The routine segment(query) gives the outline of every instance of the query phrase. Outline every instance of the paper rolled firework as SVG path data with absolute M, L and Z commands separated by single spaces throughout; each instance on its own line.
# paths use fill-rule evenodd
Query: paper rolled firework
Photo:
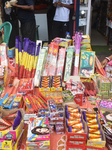
M 29 76 L 26 76 L 30 78 L 31 76 L 31 72 L 33 67 L 34 61 L 35 51 L 36 47 L 36 43 L 34 42 L 30 43 L 32 44 L 32 50 L 30 56 L 29 62 L 30 62 L 28 67 L 28 71 L 27 75 Z
M 30 43 L 33 41 L 29 41 L 29 46 L 28 47 L 26 59 L 24 71 L 23 76 L 23 78 L 26 78 L 28 74 L 26 73 L 28 73 L 29 63 L 30 65 L 31 52 L 33 48 L 33 45 Z
M 79 72 L 78 68 L 79 66 L 79 61 L 80 47 L 81 43 L 82 35 L 81 33 L 76 33 L 75 40 L 75 57 L 74 66 L 74 70 L 73 74 L 74 76 L 78 76 Z
M 24 40 L 23 44 L 24 48 L 22 60 L 22 63 L 20 67 L 19 78 L 19 79 L 22 78 L 25 65 L 25 63 L 27 60 L 26 61 L 28 47 L 29 45 L 29 39 L 28 38 L 24 38 Z
M 19 43 L 19 38 L 20 37 L 16 36 L 15 43 L 15 57 L 16 67 L 15 72 L 15 76 L 18 77 L 18 72 L 19 68 L 18 64 L 19 65 L 18 57 L 19 57 L 18 53 Z
M 21 38 L 19 37 L 18 45 L 19 43 L 18 47 L 19 45 L 19 66 L 21 66 L 22 62 L 22 47 L 21 42 Z
M 39 52 L 40 51 L 41 43 L 39 43 L 37 49 L 36 54 L 34 60 L 34 64 L 33 65 L 31 77 L 34 78 L 37 64 Z

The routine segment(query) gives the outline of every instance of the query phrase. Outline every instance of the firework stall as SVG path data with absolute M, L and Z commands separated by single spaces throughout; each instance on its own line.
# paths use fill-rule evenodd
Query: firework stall
M 1 43 L 0 46 L 0 149 L 3 150 L 55 150 L 112 150 L 112 87 L 111 68 L 107 64 L 105 71 L 102 67 L 100 62 L 95 53 L 91 48 L 91 38 L 87 35 L 83 35 L 79 32 L 76 32 L 74 36 L 70 39 L 61 38 L 57 37 L 54 39 L 48 45 L 44 44 L 41 40 L 37 40 L 36 43 L 31 41 L 27 38 L 24 39 L 22 48 L 21 37 L 17 36 L 15 40 L 15 49 L 8 49 L 6 43 Z M 110 70 L 110 76 L 108 75 Z

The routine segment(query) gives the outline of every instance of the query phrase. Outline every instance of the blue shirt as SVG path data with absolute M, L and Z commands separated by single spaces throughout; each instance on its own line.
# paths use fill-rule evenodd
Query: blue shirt
M 35 19 L 34 12 L 34 11 L 24 9 L 18 8 L 18 19 L 23 23 L 31 21 L 31 20 Z M 34 0 L 18 0 L 18 5 L 26 5 L 31 6 L 29 5 L 34 5 Z

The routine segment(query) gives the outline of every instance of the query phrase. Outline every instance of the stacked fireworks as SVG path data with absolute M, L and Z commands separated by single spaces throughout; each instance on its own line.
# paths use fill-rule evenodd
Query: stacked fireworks
M 52 77 L 48 76 L 42 76 L 40 81 L 40 85 L 39 90 L 42 91 L 62 91 L 62 81 L 61 76 L 50 76 Z
M 67 140 L 67 150 L 72 149 L 79 149 L 84 150 L 85 148 L 86 141 L 87 137 L 87 132 L 86 125 L 82 117 L 82 114 L 80 109 L 78 105 L 76 105 L 72 102 L 67 105 L 65 105 L 66 122 Z
M 57 134 L 64 134 L 65 130 L 64 123 L 64 111 L 63 107 L 57 107 L 57 106 L 54 100 L 48 100 L 48 105 L 50 113 L 50 123 L 51 127 L 55 126 L 55 129 Z
M 21 39 L 18 35 L 15 40 L 15 53 L 16 69 L 16 74 L 15 72 L 16 77 L 19 77 L 19 79 L 23 78 L 32 77 L 32 78 L 34 77 L 36 68 L 37 62 L 38 57 L 40 48 L 40 43 L 37 47 L 37 51 L 36 48 L 36 43 L 32 41 L 31 42 L 28 38 L 24 38 L 23 45 L 23 52 L 22 50 L 22 46 Z
M 48 117 L 39 117 L 33 118 L 33 117 L 29 119 L 28 130 L 26 145 L 27 145 L 27 149 L 29 150 L 33 148 L 34 149 L 44 149 L 49 150 L 50 148 L 50 139 L 49 126 L 49 122 Z
M 105 147 L 105 142 L 106 144 L 105 140 L 105 137 L 100 124 L 98 118 L 98 114 L 95 112 L 91 112 L 93 111 L 89 112 L 83 111 L 83 115 L 85 122 L 86 120 L 87 126 L 87 140 L 88 138 L 87 142 L 87 146 L 100 147 Z

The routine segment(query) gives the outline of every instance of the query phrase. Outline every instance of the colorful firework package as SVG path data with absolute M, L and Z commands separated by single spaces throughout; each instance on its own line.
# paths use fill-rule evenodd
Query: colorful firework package
M 30 118 L 29 120 L 28 129 L 27 139 L 26 144 L 28 149 L 29 149 L 34 146 L 34 147 L 38 149 L 43 148 L 49 149 L 50 147 L 50 137 L 49 128 L 49 124 L 48 117 L 38 117 L 34 118 Z
M 68 149 L 72 148 L 83 149 L 81 150 L 85 149 L 86 142 L 87 138 L 87 127 L 85 122 L 82 117 L 82 113 L 80 109 L 79 105 L 77 105 L 72 102 L 68 103 L 70 104 L 65 104 L 65 110 L 66 120 L 66 124 L 67 140 L 67 147 Z
M 100 121 L 98 119 L 98 114 L 94 112 L 90 111 L 92 112 L 87 111 L 83 111 L 83 117 L 87 124 L 87 146 L 99 147 L 103 148 L 101 147 L 105 147 L 105 142 L 106 144 L 104 133 L 101 126 Z

